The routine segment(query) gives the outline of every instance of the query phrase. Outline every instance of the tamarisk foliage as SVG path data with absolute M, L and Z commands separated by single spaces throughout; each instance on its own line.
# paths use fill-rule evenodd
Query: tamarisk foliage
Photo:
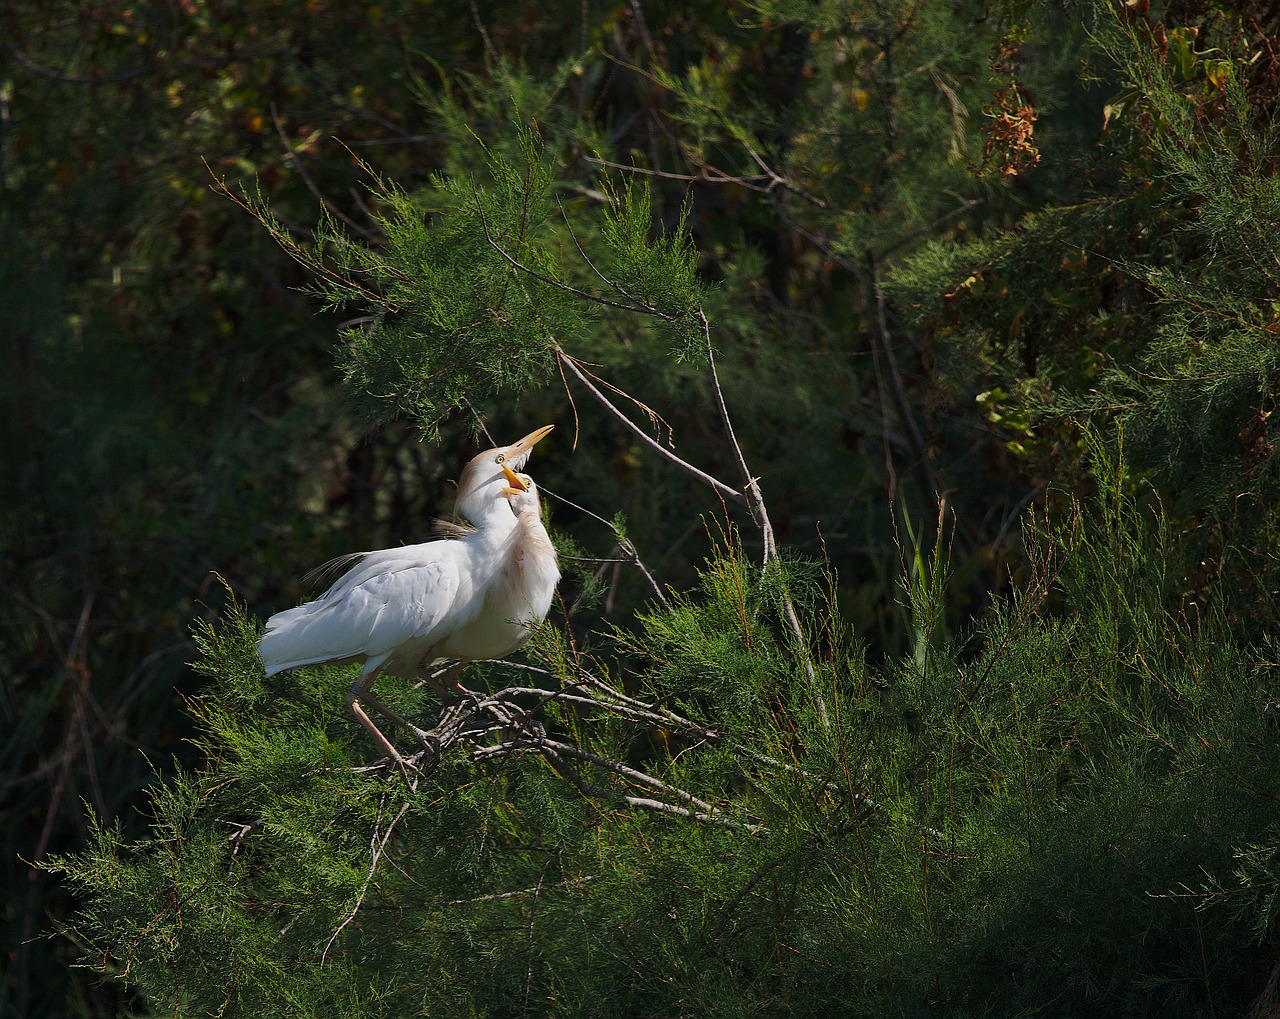
M 563 63 L 550 85 L 504 61 L 433 100 L 449 164 L 421 188 L 374 184 L 375 228 L 355 237 L 330 216 L 306 245 L 255 192 L 221 184 L 303 262 L 325 304 L 348 313 L 339 361 L 368 419 L 402 414 L 433 438 L 460 411 L 498 424 L 534 405 L 581 423 L 584 468 L 548 462 L 551 513 L 566 561 L 579 564 L 559 607 L 519 660 L 470 666 L 465 693 L 440 701 L 427 684 L 386 677 L 378 693 L 429 734 L 406 780 L 339 710 L 352 670 L 326 666 L 265 680 L 255 654 L 259 616 L 238 600 L 195 629 L 205 687 L 188 701 L 201 759 L 151 788 L 148 835 L 99 821 L 83 851 L 52 858 L 83 898 L 70 928 L 95 967 L 132 987 L 155 1012 L 185 1015 L 1198 1015 L 1275 1009 L 1278 735 L 1276 725 L 1271 485 L 1276 171 L 1258 95 L 1241 82 L 1257 40 L 1217 14 L 1179 35 L 1144 9 L 1090 8 L 1097 51 L 1121 79 L 1090 169 L 1102 181 L 1125 167 L 1129 191 L 1070 195 L 1023 216 L 1010 196 L 1072 131 L 1037 129 L 1036 77 L 1087 44 L 1079 26 L 1037 64 L 1033 41 L 1067 16 L 1013 4 L 989 30 L 985 6 L 759 4 L 721 30 L 752 59 L 664 63 L 650 37 L 645 79 L 668 104 L 644 139 L 589 116 L 583 67 Z M 1020 485 L 993 499 L 960 445 L 999 459 Z M 879 624 L 851 573 L 864 566 L 890 577 Z M 986 138 L 973 124 L 978 66 L 989 70 Z M 754 201 L 727 231 L 714 205 Z M 831 529 L 805 503 L 835 494 Z M 627 478 L 675 478 L 650 493 Z M 852 552 L 855 525 L 878 554 Z M 674 552 L 695 531 L 699 554 Z
M 1247 1001 L 1267 970 L 1275 777 L 1273 665 L 1231 639 L 1220 614 L 1189 620 L 1160 596 L 1169 529 L 1116 486 L 1052 531 L 1031 530 L 1028 585 L 965 642 L 939 641 L 897 664 L 873 670 L 826 598 L 821 575 L 789 578 L 805 591 L 815 670 L 834 723 L 821 726 L 808 698 L 805 660 L 779 615 L 781 567 L 769 575 L 728 546 L 706 565 L 700 589 L 644 612 L 635 628 L 587 656 L 547 629 L 529 662 L 490 670 L 490 689 L 437 709 L 419 689 L 395 693 L 398 710 L 439 718 L 411 789 L 388 767 L 366 765 L 366 742 L 336 710 L 350 676 L 331 667 L 263 687 L 253 650 L 258 625 L 238 608 L 200 637 L 212 686 L 191 705 L 203 733 L 204 769 L 156 788 L 151 840 L 126 846 L 109 827 L 63 868 L 91 897 L 77 924 L 97 960 L 158 1002 L 187 1014 L 547 1013 L 562 1014 L 925 1012 L 940 1002 L 979 1014 L 1142 1009 L 1200 1015 L 1210 998 Z M 629 693 L 609 664 L 620 650 L 642 679 Z M 935 611 L 932 585 L 912 611 Z

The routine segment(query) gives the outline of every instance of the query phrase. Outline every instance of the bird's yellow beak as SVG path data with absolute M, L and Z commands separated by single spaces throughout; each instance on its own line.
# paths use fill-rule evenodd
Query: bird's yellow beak
M 553 429 L 555 425 L 546 425 L 520 439 L 509 447 L 511 457 L 514 458 L 531 451 L 532 447 L 548 435 Z
M 533 446 L 553 430 L 554 425 L 546 425 L 529 434 L 503 449 L 504 457 L 503 469 L 506 473 L 509 466 L 514 472 L 520 470 L 526 463 L 531 453 Z M 525 486 L 520 485 L 519 490 L 525 490 Z M 512 475 L 507 473 L 509 482 Z
M 504 463 L 502 466 L 502 471 L 509 485 L 508 494 L 512 494 L 515 492 L 526 492 L 528 488 L 521 478 Z

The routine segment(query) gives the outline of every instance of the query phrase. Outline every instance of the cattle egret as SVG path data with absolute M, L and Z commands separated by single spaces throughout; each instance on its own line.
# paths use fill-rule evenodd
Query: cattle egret
M 424 743 L 423 732 L 377 700 L 370 687 L 381 672 L 410 677 L 439 660 L 460 659 L 459 668 L 468 661 L 500 658 L 525 645 L 535 625 L 546 616 L 559 575 L 555 551 L 541 520 L 537 489 L 528 476 L 516 473 L 527 462 L 533 446 L 553 429 L 548 425 L 507 446 L 486 450 L 469 461 L 459 481 L 455 512 L 471 524 L 459 536 L 391 549 L 348 555 L 332 562 L 333 567 L 347 571 L 319 598 L 271 616 L 258 648 L 268 676 L 307 665 L 365 662 L 361 674 L 348 693 L 347 706 L 392 759 L 404 765 L 393 745 L 366 714 L 361 701 L 410 730 Z

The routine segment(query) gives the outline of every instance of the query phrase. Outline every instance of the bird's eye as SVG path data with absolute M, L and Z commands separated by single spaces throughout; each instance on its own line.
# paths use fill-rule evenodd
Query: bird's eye
M 501 465 L 506 460 L 505 454 L 499 453 L 495 459 L 495 463 Z

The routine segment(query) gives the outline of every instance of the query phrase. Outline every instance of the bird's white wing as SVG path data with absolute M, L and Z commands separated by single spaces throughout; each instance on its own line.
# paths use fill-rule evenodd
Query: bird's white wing
M 331 559 L 305 574 L 301 579 L 303 586 L 314 590 L 320 588 L 327 590 L 332 586 L 344 575 L 369 556 L 378 553 L 359 552 L 345 554 Z
M 460 591 L 466 586 L 465 567 L 455 542 L 435 542 L 366 554 L 320 598 L 271 616 L 259 648 L 268 676 L 305 665 L 387 657 L 396 651 L 398 659 L 417 650 L 420 657 L 437 639 L 441 621 L 456 619 Z

